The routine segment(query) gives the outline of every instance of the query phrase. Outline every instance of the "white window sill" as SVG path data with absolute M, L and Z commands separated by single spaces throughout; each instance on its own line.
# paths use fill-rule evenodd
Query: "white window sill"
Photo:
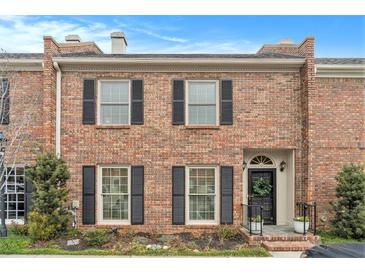
M 6 219 L 5 222 L 6 225 L 10 225 L 17 224 L 22 225 L 24 224 L 24 220 L 18 219 Z M 0 223 L 1 225 L 1 221 L 0 219 Z
M 109 225 L 107 226 L 113 225 L 117 226 L 124 225 L 131 225 L 130 221 L 101 221 L 96 224 L 98 225 Z

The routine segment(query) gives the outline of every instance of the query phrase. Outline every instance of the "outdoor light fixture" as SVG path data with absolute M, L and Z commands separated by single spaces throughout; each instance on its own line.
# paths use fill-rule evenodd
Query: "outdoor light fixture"
M 284 171 L 285 167 L 286 169 L 286 165 L 287 163 L 283 160 L 280 164 L 280 171 Z
M 243 172 L 247 166 L 247 165 L 246 161 L 243 161 L 242 166 Z

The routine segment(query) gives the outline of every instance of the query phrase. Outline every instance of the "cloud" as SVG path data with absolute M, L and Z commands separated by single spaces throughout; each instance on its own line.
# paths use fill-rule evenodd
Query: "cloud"
M 69 34 L 78 34 L 83 41 L 95 41 L 104 52 L 110 52 L 110 32 L 123 30 L 128 38 L 128 53 L 232 53 L 255 52 L 260 46 L 246 40 L 216 40 L 216 36 L 212 37 L 212 40 L 200 40 L 199 37 L 180 37 L 176 34 L 180 32 L 178 24 L 171 22 L 174 18 L 170 17 L 159 23 L 148 21 L 144 18 L 138 17 L 96 17 L 70 16 L 66 17 L 48 16 L 0 16 L 0 48 L 4 49 L 8 52 L 43 52 L 43 35 L 51 35 L 58 41 L 64 41 L 64 37 Z

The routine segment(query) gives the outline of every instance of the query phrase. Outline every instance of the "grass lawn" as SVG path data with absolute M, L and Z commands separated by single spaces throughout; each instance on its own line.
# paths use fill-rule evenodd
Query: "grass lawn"
M 331 244 L 348 243 L 365 243 L 365 239 L 360 240 L 343 238 L 336 235 L 330 232 L 321 231 L 320 230 L 318 234 L 322 237 L 321 238 L 322 243 L 327 244 Z
M 220 250 L 212 249 L 205 251 L 195 252 L 192 250 L 171 248 L 167 250 L 148 250 L 142 246 L 138 246 L 127 251 L 106 249 L 97 249 L 93 248 L 74 251 L 65 250 L 55 244 L 40 248 L 30 247 L 32 241 L 27 236 L 9 235 L 10 236 L 4 239 L 0 238 L 0 254 L 7 254 L 5 255 L 18 254 L 52 255 L 78 255 L 119 256 L 187 256 L 210 256 L 233 257 L 266 257 L 271 255 L 263 248 L 243 248 L 235 250 Z

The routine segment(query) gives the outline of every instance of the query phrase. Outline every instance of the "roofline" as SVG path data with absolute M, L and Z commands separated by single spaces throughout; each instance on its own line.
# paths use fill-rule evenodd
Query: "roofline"
M 4 63 L 19 64 L 25 64 L 38 63 L 42 63 L 43 61 L 43 59 L 35 58 L 1 58 L 0 61 L 0 63 Z
M 316 73 L 316 77 L 323 78 L 365 78 L 365 64 L 316 64 L 315 67 Z
M 8 71 L 43 71 L 43 59 L 39 59 L 39 58 L 35 59 L 27 58 L 3 58 L 0 59 L 0 64 L 6 64 L 4 68 Z
M 196 64 L 262 64 L 282 64 L 299 65 L 303 65 L 305 62 L 304 58 L 247 58 L 241 58 L 243 59 L 235 58 L 120 58 L 86 57 L 54 57 L 53 61 L 63 64 L 129 64 Z

